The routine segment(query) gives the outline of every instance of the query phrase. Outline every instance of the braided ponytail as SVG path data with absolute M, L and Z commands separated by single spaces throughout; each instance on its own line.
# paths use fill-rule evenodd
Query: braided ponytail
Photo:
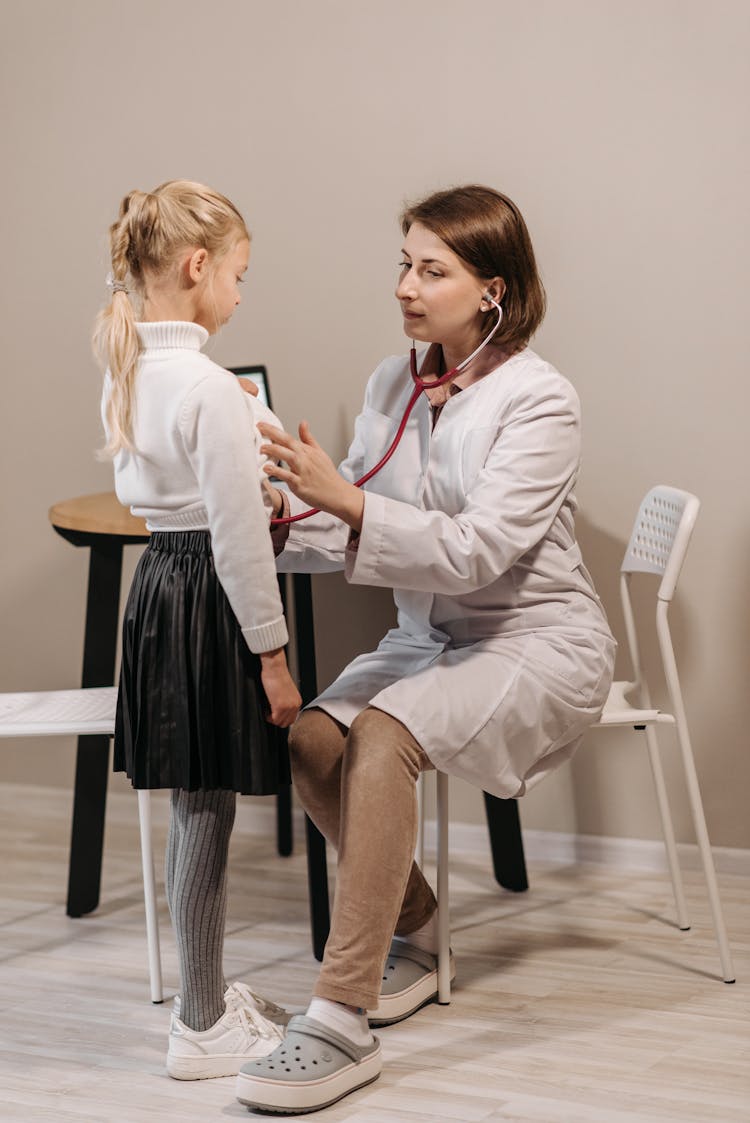
M 112 456 L 123 450 L 132 451 L 136 377 L 141 346 L 136 327 L 136 313 L 143 299 L 148 276 L 163 276 L 176 261 L 180 252 L 191 246 L 207 249 L 215 257 L 220 257 L 242 238 L 250 239 L 241 215 L 228 199 L 202 184 L 179 180 L 165 182 L 150 193 L 133 190 L 121 201 L 118 219 L 110 226 L 111 276 L 109 283 L 112 291 L 111 303 L 98 315 L 93 335 L 94 351 L 102 366 L 109 369 L 111 386 L 106 408 L 108 440 L 102 454 Z
M 132 218 L 131 205 L 139 192 L 132 192 L 122 200 L 118 220 L 109 227 L 112 269 L 109 281 L 112 292 L 110 304 L 97 317 L 93 340 L 94 350 L 102 365 L 109 368 L 111 388 L 106 407 L 106 420 L 109 439 L 103 451 L 105 455 L 113 456 L 123 449 L 132 449 L 132 436 L 135 378 L 140 348 L 136 327 L 135 311 L 130 296 L 131 285 L 129 260 L 132 256 L 130 230 Z

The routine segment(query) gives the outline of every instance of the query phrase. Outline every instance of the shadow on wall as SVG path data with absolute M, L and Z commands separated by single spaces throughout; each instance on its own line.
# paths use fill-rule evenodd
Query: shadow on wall
M 373 650 L 389 628 L 395 626 L 396 614 L 392 593 L 389 589 L 349 585 L 341 572 L 314 575 L 312 583 L 316 645 L 318 690 L 324 690 L 356 655 Z
M 640 816 L 627 814 L 629 800 L 640 801 L 644 783 L 650 788 L 650 775 L 644 735 L 628 728 L 591 730 L 571 764 L 577 829 L 584 834 L 620 834 L 626 821 L 637 822 Z M 607 534 L 579 513 L 576 518 L 577 533 L 582 552 L 606 611 L 612 631 L 619 644 L 614 677 L 621 680 L 631 680 L 633 672 L 626 637 L 620 594 L 620 570 L 632 526 L 624 527 L 622 538 Z M 630 590 L 638 633 L 641 659 L 654 706 L 670 709 L 655 627 L 656 595 L 661 578 L 650 574 L 635 574 L 631 580 Z M 687 602 L 679 586 L 670 609 L 669 620 L 683 692 L 688 696 L 687 685 L 693 676 L 700 674 L 702 654 Z M 677 762 L 673 752 L 674 735 L 670 729 L 662 729 L 660 736 L 663 762 L 669 773 Z

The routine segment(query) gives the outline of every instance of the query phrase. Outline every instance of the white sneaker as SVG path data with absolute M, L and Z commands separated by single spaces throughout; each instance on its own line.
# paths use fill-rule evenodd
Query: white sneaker
M 280 1026 L 285 1027 L 292 1015 L 289 1011 L 251 990 L 246 984 L 236 981 L 228 986 L 224 994 L 224 1000 L 226 1008 L 236 1009 L 242 1006 L 246 1006 L 262 1014 L 264 1018 L 275 1023 Z M 173 1000 L 172 1012 L 179 1018 L 181 1011 L 181 999 L 179 993 Z
M 237 1005 L 226 1009 L 220 1020 L 206 1031 L 196 1031 L 189 1028 L 173 1013 L 171 1019 L 166 1068 L 172 1078 L 184 1080 L 195 1080 L 237 1075 L 243 1065 L 249 1061 L 267 1056 L 284 1040 L 284 1030 L 251 1007 L 244 1005 Z
M 254 1009 L 266 1019 L 281 1027 L 286 1027 L 292 1015 L 287 1010 L 253 991 L 246 984 L 236 981 L 230 984 L 224 996 L 225 1005 L 229 1009 L 244 1006 Z

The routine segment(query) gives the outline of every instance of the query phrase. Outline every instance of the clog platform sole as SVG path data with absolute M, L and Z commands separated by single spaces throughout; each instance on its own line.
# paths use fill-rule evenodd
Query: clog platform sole
M 394 940 L 385 965 L 382 988 L 377 1008 L 368 1012 L 368 1021 L 372 1027 L 386 1026 L 403 1020 L 437 998 L 438 988 L 437 957 L 401 941 Z M 456 973 L 455 963 L 452 953 L 450 959 L 450 980 L 454 980 Z
M 250 1108 L 273 1114 L 304 1114 L 328 1107 L 350 1093 L 371 1083 L 378 1078 L 382 1069 L 382 1056 L 379 1042 L 375 1039 L 369 1046 L 359 1047 L 328 1028 L 307 1017 L 297 1016 L 291 1019 L 285 1040 L 270 1056 L 243 1066 L 237 1077 L 236 1095 L 239 1102 Z

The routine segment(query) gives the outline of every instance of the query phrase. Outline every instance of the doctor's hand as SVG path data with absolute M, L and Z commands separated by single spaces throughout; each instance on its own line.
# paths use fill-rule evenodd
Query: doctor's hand
M 356 531 L 361 531 L 364 506 L 363 493 L 340 476 L 332 460 L 313 437 L 306 420 L 299 424 L 299 438 L 295 437 L 266 423 L 259 423 L 258 428 L 267 443 L 261 446 L 261 452 L 275 460 L 284 462 L 285 467 L 269 464 L 264 466 L 265 472 L 287 483 L 291 491 L 302 501 L 340 518 Z

